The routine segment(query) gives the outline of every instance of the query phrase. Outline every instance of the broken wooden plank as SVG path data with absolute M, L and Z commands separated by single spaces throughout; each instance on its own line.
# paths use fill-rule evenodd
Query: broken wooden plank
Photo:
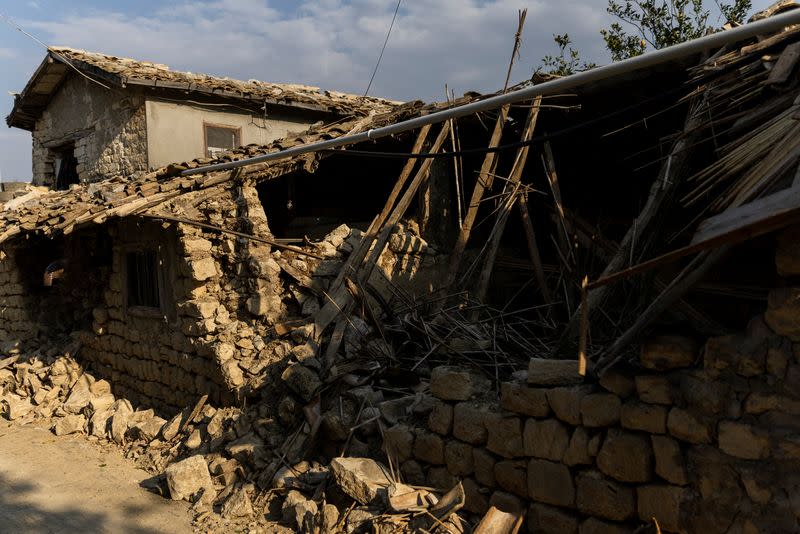
M 492 505 L 473 532 L 473 534 L 517 534 L 522 524 L 524 515 L 518 513 L 504 512 L 493 506 Z

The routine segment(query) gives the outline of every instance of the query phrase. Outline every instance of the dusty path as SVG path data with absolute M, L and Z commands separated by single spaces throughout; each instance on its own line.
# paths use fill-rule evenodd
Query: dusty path
M 150 475 L 136 468 L 115 450 L 106 450 L 80 436 L 56 436 L 44 428 L 12 425 L 6 421 L 0 421 L 0 533 L 26 534 L 31 533 L 131 533 L 136 534 L 192 532 L 187 504 L 166 500 L 142 489 L 138 484 Z

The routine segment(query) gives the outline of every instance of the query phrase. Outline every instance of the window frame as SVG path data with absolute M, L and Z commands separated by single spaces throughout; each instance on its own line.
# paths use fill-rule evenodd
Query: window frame
M 243 145 L 242 144 L 242 127 L 204 121 L 203 122 L 203 137 L 204 149 L 203 151 L 204 157 L 215 157 L 214 155 L 209 153 L 208 136 L 208 127 L 217 128 L 229 130 L 234 132 L 235 138 L 234 146 L 230 149 L 224 149 L 223 151 L 231 150 Z

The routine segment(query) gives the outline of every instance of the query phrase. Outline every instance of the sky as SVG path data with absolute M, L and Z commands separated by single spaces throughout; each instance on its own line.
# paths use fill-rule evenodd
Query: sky
M 234 78 L 309 84 L 328 89 L 362 94 L 367 87 L 396 5 L 396 0 L 139 0 L 126 2 L 117 0 L 0 0 L 0 12 L 48 45 L 60 45 L 168 64 L 170 68 Z M 610 62 L 598 30 L 611 24 L 604 0 L 403 0 L 385 53 L 369 94 L 399 100 L 444 100 L 445 84 L 459 96 L 467 91 L 493 91 L 502 87 L 509 61 L 519 9 L 528 8 L 521 49 L 512 74 L 512 82 L 527 79 L 540 64 L 543 56 L 557 52 L 552 35 L 568 33 L 584 59 L 601 64 Z M 3 118 L 10 112 L 14 98 L 8 92 L 20 92 L 45 55 L 44 47 L 0 20 L 0 114 Z M 0 123 L 0 177 L 5 181 L 31 179 L 31 133 L 7 127 Z M 754 11 L 769 6 L 770 0 L 753 0 Z

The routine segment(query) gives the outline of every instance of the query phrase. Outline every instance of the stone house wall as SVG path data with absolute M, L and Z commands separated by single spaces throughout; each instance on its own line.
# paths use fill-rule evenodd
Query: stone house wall
M 31 316 L 32 307 L 23 283 L 21 271 L 16 268 L 16 249 L 10 249 L 0 250 L 0 343 L 29 337 L 37 331 L 35 320 Z
M 53 186 L 55 182 L 54 163 L 61 147 L 74 144 L 74 154 L 78 162 L 77 171 L 81 182 L 92 182 L 116 176 L 129 176 L 136 172 L 147 170 L 147 131 L 144 96 L 136 92 L 103 88 L 82 77 L 72 76 L 67 79 L 38 119 L 32 133 L 33 147 L 33 159 L 32 180 L 35 185 Z
M 487 380 L 459 368 L 438 368 L 433 371 L 430 387 L 436 402 L 427 420 L 394 426 L 385 432 L 385 451 L 399 464 L 406 482 L 448 489 L 460 478 L 467 494 L 466 510 L 482 515 L 492 503 L 501 508 L 525 507 L 528 531 L 550 533 L 633 532 L 637 526 L 656 517 L 662 531 L 718 533 L 796 532 L 800 529 L 800 342 L 800 288 L 773 289 L 765 315 L 754 318 L 744 333 L 708 339 L 701 348 L 691 339 L 674 336 L 653 337 L 642 348 L 639 372 L 610 371 L 596 384 L 557 384 L 548 379 L 545 360 L 533 360 L 526 379 L 500 383 L 498 401 L 486 400 Z M 787 277 L 800 275 L 796 242 L 785 234 L 779 239 L 778 272 Z

